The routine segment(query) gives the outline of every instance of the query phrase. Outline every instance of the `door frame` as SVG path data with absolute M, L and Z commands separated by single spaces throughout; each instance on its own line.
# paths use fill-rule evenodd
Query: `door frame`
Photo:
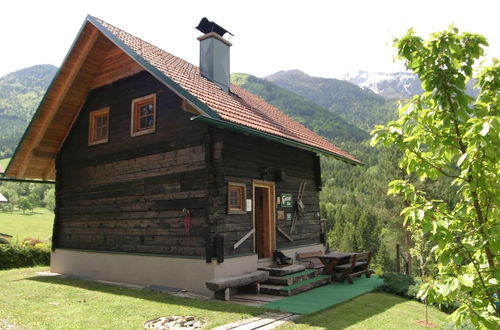
M 269 222 L 267 228 L 265 228 L 268 232 L 267 236 L 270 249 L 270 258 L 272 257 L 272 253 L 276 248 L 276 202 L 275 183 L 270 181 L 256 180 L 252 180 L 252 204 L 253 210 L 252 214 L 253 224 L 253 228 L 256 229 L 255 224 L 256 207 L 255 203 L 256 197 L 256 188 L 263 188 L 269 190 L 268 204 L 269 214 Z M 254 251 L 258 256 L 257 248 L 257 244 L 256 240 L 257 230 L 254 235 Z

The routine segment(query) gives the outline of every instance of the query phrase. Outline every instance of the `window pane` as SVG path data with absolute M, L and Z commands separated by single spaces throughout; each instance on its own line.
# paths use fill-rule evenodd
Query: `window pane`
M 233 207 L 237 207 L 239 203 L 238 200 L 238 192 L 234 190 L 231 190 L 230 193 L 230 206 Z
M 107 127 L 99 127 L 101 128 L 97 128 L 96 137 L 96 139 L 103 139 L 107 137 Z
M 154 117 L 152 116 L 147 116 L 149 117 L 145 117 L 147 118 L 147 122 L 146 124 L 148 128 L 153 127 L 154 123 Z
M 105 115 L 97 117 L 97 125 L 95 126 L 99 127 L 102 127 L 107 126 L 107 117 L 108 116 Z

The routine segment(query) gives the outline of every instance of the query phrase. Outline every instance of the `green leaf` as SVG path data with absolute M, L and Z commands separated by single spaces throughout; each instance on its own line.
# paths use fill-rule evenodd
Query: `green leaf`
M 430 221 L 426 221 L 422 223 L 422 231 L 424 234 L 430 232 L 432 229 L 432 223 Z
M 484 121 L 482 125 L 482 130 L 478 133 L 482 136 L 486 136 L 488 133 L 490 129 L 490 125 L 489 122 Z
M 462 285 L 472 288 L 474 284 L 473 278 L 472 276 L 468 274 L 463 274 L 465 275 L 460 275 L 459 274 L 458 279 Z
M 458 159 L 457 164 L 457 166 L 460 167 L 467 157 L 467 155 L 469 154 L 465 153 Z

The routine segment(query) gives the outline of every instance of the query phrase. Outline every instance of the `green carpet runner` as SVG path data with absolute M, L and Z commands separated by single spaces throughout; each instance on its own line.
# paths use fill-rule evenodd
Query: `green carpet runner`
M 310 314 L 351 299 L 355 297 L 374 290 L 384 282 L 376 276 L 369 278 L 363 277 L 353 279 L 355 284 L 340 283 L 336 283 L 324 286 L 286 298 L 279 300 L 270 302 L 261 306 L 262 308 L 266 308 L 289 312 L 299 314 Z

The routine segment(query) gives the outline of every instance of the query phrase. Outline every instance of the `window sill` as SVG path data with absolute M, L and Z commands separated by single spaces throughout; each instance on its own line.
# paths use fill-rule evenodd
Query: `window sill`
M 227 214 L 246 214 L 247 212 L 248 211 L 238 210 L 229 210 L 228 209 Z
M 89 140 L 88 145 L 88 146 L 92 146 L 100 144 L 108 143 L 108 139 L 104 139 L 102 140 L 98 140 L 90 142 Z
M 156 132 L 156 130 L 154 127 L 153 129 L 141 130 L 142 131 L 133 132 L 131 133 L 131 137 L 141 136 L 144 135 L 151 134 Z

